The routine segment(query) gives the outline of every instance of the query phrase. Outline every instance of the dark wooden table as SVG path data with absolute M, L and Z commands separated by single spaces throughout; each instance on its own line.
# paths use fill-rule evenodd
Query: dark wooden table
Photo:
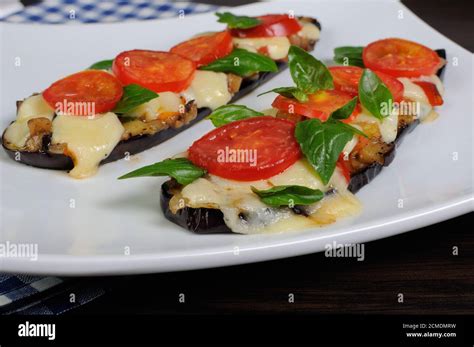
M 285 312 L 416 314 L 471 314 L 474 301 L 474 239 L 472 231 L 473 214 L 469 214 L 432 226 L 382 240 L 366 244 L 366 261 L 358 262 L 353 258 L 326 258 L 322 253 L 269 262 L 224 268 L 174 273 L 101 279 L 91 279 L 102 282 L 110 291 L 100 299 L 77 310 L 72 314 L 96 314 L 151 313 L 155 314 L 196 313 L 276 313 Z M 441 32 L 469 50 L 474 51 L 474 33 L 472 19 L 472 4 L 453 1 L 423 1 L 407 0 L 403 2 L 427 22 Z M 186 304 L 180 304 L 177 299 L 180 293 L 186 294 Z M 228 1 L 229 5 L 247 3 L 250 1 Z M 294 294 L 295 303 L 288 303 L 288 294 Z M 404 297 L 404 303 L 397 302 L 400 292 Z M 458 255 L 453 255 L 453 246 L 458 248 Z

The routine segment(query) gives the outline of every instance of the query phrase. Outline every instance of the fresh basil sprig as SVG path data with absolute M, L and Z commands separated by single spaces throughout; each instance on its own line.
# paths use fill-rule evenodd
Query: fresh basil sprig
M 206 174 L 206 170 L 196 166 L 186 158 L 178 158 L 174 159 L 169 159 L 135 170 L 120 177 L 117 179 L 124 179 L 149 176 L 172 176 L 179 184 L 186 185 L 192 182 Z
M 306 93 L 296 87 L 278 87 L 266 92 L 256 95 L 259 96 L 273 92 L 281 95 L 288 98 L 294 98 L 301 102 L 304 102 L 308 100 L 308 97 Z
M 266 204 L 273 207 L 277 207 L 284 206 L 293 207 L 296 205 L 307 205 L 312 204 L 320 200 L 324 197 L 324 193 L 318 189 L 312 189 L 307 187 L 295 185 L 283 185 L 273 187 L 267 190 L 259 190 L 252 186 L 251 188 L 254 193 L 258 195 L 261 200 Z
M 271 59 L 263 55 L 247 51 L 236 47 L 230 54 L 222 58 L 215 60 L 209 64 L 201 67 L 198 69 L 210 71 L 234 73 L 241 76 L 245 76 L 257 72 L 277 72 L 278 68 L 275 62 Z
M 316 119 L 311 119 L 296 123 L 295 136 L 303 153 L 309 162 L 316 171 L 324 184 L 328 183 L 335 169 L 336 163 L 340 154 L 346 145 L 353 137 L 355 133 L 364 136 L 366 135 L 357 129 L 334 118 L 329 118 L 326 122 Z
M 114 108 L 113 112 L 121 114 L 125 114 L 138 106 L 149 101 L 155 98 L 159 95 L 155 92 L 136 84 L 129 84 L 123 88 L 123 95 L 121 99 Z
M 393 97 L 390 91 L 387 87 L 374 72 L 369 69 L 364 69 L 364 70 L 360 79 L 358 89 L 360 102 L 372 115 L 381 120 L 386 117 L 392 112 L 391 107 L 393 103 Z
M 298 88 L 308 94 L 313 93 L 319 90 L 328 89 L 333 89 L 334 87 L 333 79 L 331 73 L 323 63 L 301 48 L 295 46 L 291 46 L 288 55 L 290 72 L 294 82 Z
M 334 49 L 334 56 L 333 60 L 338 63 L 346 66 L 349 65 L 364 67 L 363 59 L 362 58 L 362 54 L 364 47 L 358 46 L 343 46 Z
M 353 98 L 347 103 L 338 109 L 332 112 L 329 118 L 333 119 L 342 120 L 347 119 L 354 111 L 357 105 L 357 100 L 358 100 L 357 96 Z
M 304 102 L 308 100 L 307 95 L 323 89 L 333 89 L 334 85 L 332 75 L 323 63 L 304 50 L 296 46 L 291 46 L 288 53 L 289 67 L 291 76 L 296 86 L 294 87 L 284 87 L 276 88 L 270 91 L 269 92 L 274 92 L 286 97 L 295 98 L 300 102 Z M 261 94 L 260 95 L 268 93 L 268 92 Z
M 250 117 L 263 116 L 264 114 L 249 108 L 243 105 L 232 105 L 224 105 L 219 107 L 212 112 L 207 118 L 212 122 L 214 126 L 219 127 L 232 122 L 239 120 L 250 118 Z
M 219 18 L 218 22 L 227 24 L 227 27 L 231 29 L 237 28 L 238 29 L 246 29 L 251 28 L 257 26 L 261 24 L 261 20 L 255 17 L 241 16 L 235 15 L 229 12 L 225 12 L 221 13 L 217 12 L 214 14 Z
M 103 60 L 95 63 L 91 65 L 88 69 L 99 70 L 107 70 L 112 68 L 113 60 L 113 59 L 111 60 Z

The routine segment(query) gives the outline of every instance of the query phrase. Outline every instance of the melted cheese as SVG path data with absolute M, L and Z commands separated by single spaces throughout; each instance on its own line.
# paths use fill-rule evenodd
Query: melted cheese
M 316 41 L 319 39 L 320 35 L 320 31 L 318 27 L 314 24 L 309 22 L 303 21 L 299 21 L 299 23 L 302 27 L 302 28 L 297 34 L 298 36 L 311 40 Z
M 5 130 L 4 138 L 7 142 L 17 149 L 22 149 L 25 145 L 30 135 L 30 132 L 28 126 L 28 120 L 36 118 L 46 118 L 52 121 L 54 114 L 54 109 L 47 104 L 41 94 L 35 95 L 29 97 L 23 101 L 18 110 L 17 117 L 15 121 Z
M 249 182 L 241 182 L 225 179 L 208 174 L 205 178 L 200 178 L 183 188 L 180 194 L 174 196 L 178 199 L 184 199 L 186 206 L 197 208 L 203 207 L 219 209 L 223 212 L 225 224 L 234 232 L 246 234 L 281 231 L 311 226 L 328 224 L 328 220 L 334 221 L 339 217 L 356 214 L 360 209 L 360 205 L 353 195 L 346 190 L 347 183 L 339 169 L 336 170 L 328 185 L 322 183 L 306 160 L 300 160 L 285 171 L 269 179 Z M 340 193 L 334 193 L 334 196 L 344 196 L 344 201 L 351 201 L 345 205 L 341 205 L 338 210 L 332 204 L 327 207 L 325 201 L 333 201 L 326 198 L 315 204 L 305 207 L 312 212 L 309 217 L 297 215 L 290 209 L 285 207 L 279 208 L 270 207 L 263 203 L 251 190 L 251 186 L 261 189 L 267 189 L 277 185 L 299 185 L 326 191 L 334 187 Z M 175 202 L 170 202 L 170 208 Z M 351 205 L 347 209 L 343 207 Z
M 367 110 L 363 109 L 363 111 L 356 117 L 355 123 L 361 122 L 364 123 L 374 123 L 378 126 L 381 136 L 382 140 L 386 143 L 391 143 L 396 139 L 398 130 L 398 112 L 394 111 L 388 116 L 381 120 L 371 115 Z
M 68 174 L 75 178 L 85 178 L 95 174 L 101 161 L 109 156 L 112 151 L 121 139 L 124 129 L 116 114 L 110 112 L 98 115 L 91 117 L 64 115 L 58 115 L 54 120 L 52 125 L 53 129 L 52 144 L 67 144 L 67 155 L 71 156 L 74 163 L 74 167 Z
M 228 83 L 226 73 L 207 71 L 203 71 L 197 70 L 195 73 L 194 78 L 189 88 L 182 93 L 187 100 L 195 100 L 198 108 L 207 107 L 213 109 L 226 104 L 231 100 L 232 96 L 228 90 Z
M 179 113 L 183 105 L 183 101 L 179 95 L 175 93 L 169 92 L 161 92 L 158 97 L 138 106 L 127 114 L 132 117 L 140 118 L 148 121 L 157 120 L 160 114 L 167 113 Z
M 422 120 L 426 117 L 432 112 L 433 108 L 430 103 L 423 89 L 408 78 L 397 78 L 404 86 L 404 98 L 414 102 L 418 103 L 419 109 L 416 113 L 416 117 Z
M 421 87 L 414 83 L 408 78 L 398 78 L 398 79 L 404 86 L 404 95 L 403 93 L 404 98 L 429 104 L 429 101 L 426 95 Z
M 286 37 L 266 37 L 262 38 L 233 38 L 233 42 L 235 47 L 241 48 L 251 52 L 257 53 L 260 48 L 266 47 L 268 51 L 268 55 L 271 59 L 276 60 L 284 59 L 288 55 L 288 51 L 290 47 L 290 40 Z

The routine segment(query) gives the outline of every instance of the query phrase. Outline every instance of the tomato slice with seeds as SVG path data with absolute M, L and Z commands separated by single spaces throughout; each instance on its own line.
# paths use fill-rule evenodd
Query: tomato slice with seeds
M 396 77 L 417 77 L 423 75 L 433 75 L 444 63 L 436 52 L 425 46 L 408 40 L 396 38 L 390 38 L 373 42 L 365 47 L 363 51 L 363 61 L 365 66 L 373 70 L 383 72 Z
M 272 106 L 285 113 L 301 115 L 311 118 L 317 118 L 324 121 L 327 120 L 331 113 L 348 103 L 353 97 L 351 94 L 337 90 L 321 90 L 308 96 L 308 101 L 304 102 L 300 102 L 295 99 L 285 97 L 280 95 L 273 101 Z M 355 119 L 356 115 L 360 113 L 360 109 L 358 105 L 351 116 L 344 120 L 344 122 L 350 122 Z
M 113 72 L 124 85 L 133 84 L 137 84 L 145 88 L 158 92 L 170 91 L 171 92 L 179 92 L 185 89 L 191 84 L 196 67 L 194 62 L 179 55 L 173 53 L 147 50 L 132 50 L 120 53 L 114 60 L 112 67 Z
M 205 169 L 211 174 L 225 178 L 241 181 L 251 181 L 270 178 L 280 173 L 296 162 L 301 156 L 300 148 L 294 136 L 295 123 L 284 119 L 280 119 L 268 116 L 261 116 L 233 122 L 215 129 L 198 140 L 189 148 L 189 159 L 196 165 Z
M 68 110 L 71 104 L 76 111 L 73 115 L 79 115 L 88 116 L 92 114 L 83 112 L 94 110 L 96 114 L 103 113 L 112 110 L 123 95 L 123 89 L 122 85 L 118 79 L 108 72 L 97 70 L 88 70 L 76 73 L 55 82 L 42 93 L 43 97 L 50 106 L 57 110 L 59 103 L 61 108 L 66 102 Z M 85 108 L 83 103 L 89 104 Z M 64 109 L 62 113 L 67 113 Z M 74 104 L 78 105 L 75 108 Z
M 442 97 L 438 90 L 438 89 L 434 83 L 432 83 L 424 81 L 413 81 L 413 82 L 421 87 L 425 93 L 429 101 L 432 106 L 439 106 L 443 104 L 444 102 Z
M 328 68 L 333 78 L 335 89 L 348 93 L 354 96 L 358 95 L 358 86 L 360 78 L 363 72 L 362 68 L 355 66 L 333 66 Z M 392 94 L 394 101 L 399 102 L 403 99 L 404 87 L 402 83 L 395 78 L 382 72 L 374 71 L 377 75 L 387 87 Z
M 285 36 L 289 36 L 295 34 L 300 31 L 302 27 L 299 23 L 297 19 L 293 18 L 288 15 L 284 14 L 276 14 L 272 15 L 257 16 L 257 18 L 261 20 L 261 24 L 255 27 L 247 29 L 231 29 L 232 36 L 242 38 L 269 37 Z
M 169 52 L 177 54 L 193 61 L 199 66 L 206 65 L 217 59 L 221 58 L 231 53 L 233 48 L 232 37 L 228 31 L 224 31 L 213 34 L 200 36 L 181 43 L 171 48 Z

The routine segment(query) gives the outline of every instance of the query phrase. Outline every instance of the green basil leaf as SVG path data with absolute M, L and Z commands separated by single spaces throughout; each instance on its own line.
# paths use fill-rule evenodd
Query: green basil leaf
M 334 87 L 332 75 L 323 63 L 304 50 L 296 46 L 291 46 L 288 55 L 290 72 L 293 80 L 298 88 L 307 94 L 316 92 L 316 91 L 324 89 L 333 89 Z
M 362 58 L 362 54 L 364 47 L 358 46 L 345 46 L 339 47 L 334 49 L 334 56 L 333 60 L 338 63 L 346 66 L 349 65 L 364 67 L 363 59 Z
M 158 94 L 150 90 L 136 84 L 129 84 L 123 88 L 123 95 L 121 99 L 114 108 L 113 112 L 121 114 L 127 113 L 138 106 L 155 98 L 158 97 Z
M 261 20 L 255 17 L 241 16 L 235 15 L 229 12 L 225 12 L 221 13 L 217 12 L 214 14 L 219 18 L 218 22 L 227 24 L 227 27 L 232 29 L 236 28 L 241 29 L 246 29 L 251 28 L 257 26 L 261 24 Z
M 361 136 L 368 138 L 368 136 L 363 132 L 357 128 L 354 127 L 350 125 L 339 121 L 332 118 L 329 118 L 326 122 L 338 123 L 339 126 L 344 128 L 348 131 Z
M 222 58 L 216 60 L 207 65 L 199 67 L 202 70 L 233 73 L 242 76 L 243 76 L 257 72 L 277 72 L 278 68 L 275 62 L 271 59 L 263 55 L 247 51 L 243 49 L 235 48 L 230 54 Z
M 338 109 L 331 113 L 330 118 L 335 119 L 341 120 L 342 119 L 346 119 L 352 114 L 355 109 L 357 105 L 357 96 L 356 96 L 347 103 Z
M 346 119 L 351 115 L 355 108 L 357 104 L 357 97 L 355 97 L 352 99 L 347 103 L 335 111 L 331 113 L 331 114 L 327 121 L 330 122 L 337 121 L 342 119 Z M 341 126 L 345 127 L 348 131 L 352 131 L 354 133 L 362 136 L 368 138 L 368 136 L 363 132 L 356 128 L 345 123 L 339 122 Z
M 111 60 L 105 60 L 97 62 L 91 65 L 88 69 L 103 70 L 107 70 L 112 68 L 113 60 L 113 59 Z
M 318 189 L 312 189 L 307 187 L 295 185 L 284 185 L 273 187 L 267 190 L 259 190 L 252 186 L 251 188 L 254 193 L 257 194 L 264 203 L 270 206 L 276 207 L 285 206 L 293 207 L 296 205 L 307 205 L 312 204 L 320 200 L 324 197 L 324 193 Z
M 235 121 L 258 116 L 263 116 L 264 114 L 260 112 L 254 110 L 242 105 L 223 105 L 214 110 L 207 118 L 212 122 L 214 126 L 219 127 L 229 123 Z
M 117 179 L 124 179 L 149 176 L 172 176 L 179 184 L 186 185 L 192 182 L 206 174 L 206 170 L 196 166 L 192 162 L 185 158 L 177 158 L 175 159 L 169 159 L 135 170 L 120 177 Z
M 364 69 L 364 70 L 360 79 L 358 89 L 360 102 L 372 115 L 379 119 L 382 119 L 390 115 L 391 111 L 390 109 L 393 101 L 392 94 L 385 84 L 381 81 L 377 75 L 369 69 Z
M 299 102 L 304 102 L 308 100 L 308 98 L 307 94 L 303 91 L 296 87 L 278 87 L 266 92 L 262 93 L 256 96 L 260 96 L 271 92 L 277 93 L 288 98 L 296 98 Z
M 335 169 L 338 158 L 344 147 L 352 138 L 355 135 L 350 126 L 334 119 L 326 122 L 322 122 L 318 119 L 310 119 L 296 123 L 295 136 L 300 146 L 303 153 L 309 162 L 319 175 L 324 184 L 328 183 Z

